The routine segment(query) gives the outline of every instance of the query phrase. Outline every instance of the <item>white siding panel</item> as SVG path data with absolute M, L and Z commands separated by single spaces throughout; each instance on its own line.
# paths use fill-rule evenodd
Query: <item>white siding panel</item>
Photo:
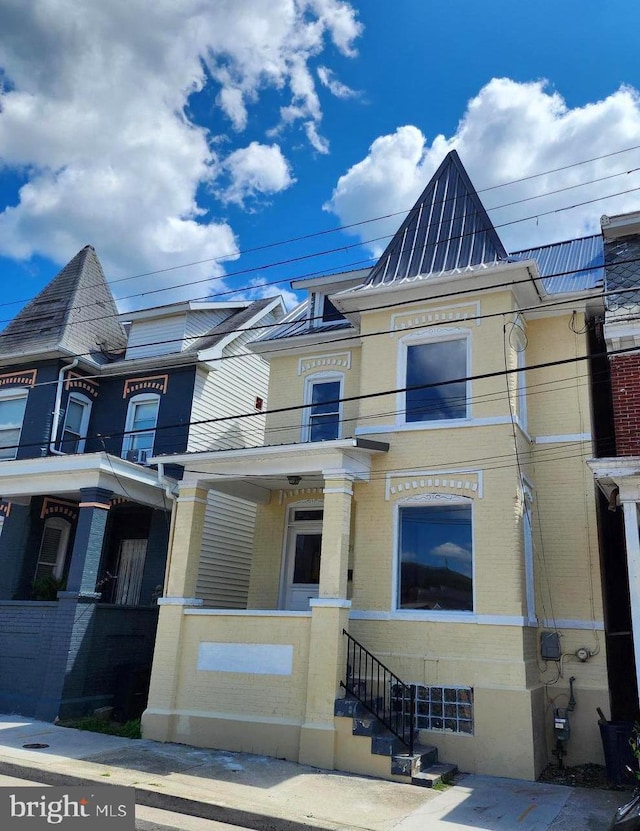
M 209 419 L 241 414 L 254 414 L 256 398 L 262 398 L 266 405 L 268 385 L 268 364 L 259 356 L 246 351 L 246 343 L 256 337 L 255 329 L 242 335 L 224 350 L 223 359 L 215 363 L 216 369 L 208 373 L 206 378 L 199 372 L 196 381 L 191 421 L 205 421 Z M 187 451 L 237 448 L 241 447 L 258 446 L 264 443 L 265 416 L 261 415 L 251 415 L 251 417 L 191 426 Z
M 246 609 L 248 593 L 255 524 L 256 506 L 241 499 L 210 491 L 208 501 L 202 540 L 196 596 L 204 600 L 205 607 Z
M 174 315 L 169 317 L 147 320 L 133 321 L 131 327 L 128 338 L 128 342 L 125 359 L 135 359 L 179 352 L 182 347 L 182 340 L 184 336 L 185 315 Z
M 229 312 L 223 309 L 218 310 L 194 311 L 187 313 L 185 329 L 185 340 L 182 348 L 185 349 L 193 343 L 198 338 L 204 335 L 221 322 L 228 316 Z

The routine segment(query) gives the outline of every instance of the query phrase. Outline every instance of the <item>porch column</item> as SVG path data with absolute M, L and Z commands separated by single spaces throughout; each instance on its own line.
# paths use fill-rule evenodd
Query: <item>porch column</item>
M 160 741 L 170 741 L 175 739 L 176 715 L 176 699 L 179 682 L 185 607 L 201 606 L 203 601 L 195 598 L 201 543 L 207 504 L 208 489 L 195 485 L 181 487 L 173 512 L 168 555 L 165 596 L 159 599 L 159 615 L 147 708 L 142 715 L 142 732 L 144 737 Z
M 206 511 L 208 490 L 197 485 L 193 486 L 181 487 L 175 506 L 175 513 L 168 557 L 166 597 L 192 598 L 195 596 L 202 537 Z
M 101 488 L 81 488 L 80 493 L 79 513 L 67 582 L 67 591 L 90 597 L 96 595 L 96 586 L 100 565 L 105 532 L 112 492 Z
M 629 587 L 636 676 L 640 684 L 640 537 L 637 502 L 633 501 L 623 501 L 625 536 L 628 566 Z M 638 691 L 636 687 L 636 694 L 638 697 Z
M 346 655 L 343 632 L 348 626 L 350 603 L 346 598 L 352 499 L 352 478 L 345 475 L 325 478 L 323 526 L 319 589 L 319 598 L 310 602 L 312 615 L 310 635 L 305 722 L 301 728 L 299 762 L 329 769 L 334 768 L 334 701 L 340 694 L 340 682 L 344 674 Z

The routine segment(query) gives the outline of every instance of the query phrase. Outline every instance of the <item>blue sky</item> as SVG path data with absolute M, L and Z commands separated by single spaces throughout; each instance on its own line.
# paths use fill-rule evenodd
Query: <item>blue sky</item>
M 448 150 L 457 149 L 508 250 L 598 232 L 600 215 L 640 209 L 640 149 L 619 153 L 640 143 L 640 64 L 637 59 L 640 8 L 635 0 L 538 2 L 455 0 L 438 4 L 425 0 L 352 0 L 156 0 L 152 6 L 139 0 L 32 0 L 5 0 L 0 7 L 0 263 L 2 278 L 2 321 L 11 317 L 86 243 L 95 247 L 123 310 L 187 299 L 262 295 L 288 289 L 287 280 L 373 262 Z M 334 234 L 330 229 L 394 213 L 394 217 Z

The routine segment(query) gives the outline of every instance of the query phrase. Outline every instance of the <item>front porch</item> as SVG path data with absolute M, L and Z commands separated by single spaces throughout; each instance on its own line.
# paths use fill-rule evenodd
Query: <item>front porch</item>
M 159 623 L 148 707 L 143 716 L 144 736 L 155 739 L 187 742 L 274 755 L 330 769 L 334 767 L 334 702 L 340 693 L 346 657 L 343 630 L 348 628 L 348 592 L 353 484 L 369 480 L 372 456 L 387 451 L 387 444 L 350 439 L 322 443 L 195 454 L 169 458 L 185 467 L 174 519 L 165 597 L 160 599 Z M 257 532 L 256 549 L 267 534 L 273 550 L 281 550 L 280 564 L 271 563 L 267 581 L 253 573 L 247 611 L 205 609 L 196 594 L 201 537 L 209 488 L 273 507 Z
M 3 462 L 0 477 L 4 520 L 0 540 L 3 568 L 0 578 L 0 628 L 6 634 L 0 645 L 0 704 L 3 710 L 48 720 L 83 715 L 100 706 L 113 705 L 121 719 L 139 715 L 146 698 L 157 618 L 156 598 L 162 589 L 167 549 L 171 481 L 159 477 L 158 472 L 103 453 L 53 456 Z

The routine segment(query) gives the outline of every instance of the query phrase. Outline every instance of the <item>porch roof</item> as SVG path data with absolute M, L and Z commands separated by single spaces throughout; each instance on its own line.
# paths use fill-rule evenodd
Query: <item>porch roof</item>
M 587 459 L 587 465 L 592 471 L 596 481 L 601 490 L 610 501 L 612 507 L 619 501 L 633 501 L 640 502 L 640 456 L 628 456 L 626 457 L 597 458 Z
M 350 438 L 323 442 L 266 446 L 228 450 L 207 451 L 157 457 L 151 459 L 152 463 L 161 462 L 184 466 L 183 485 L 190 486 L 198 485 L 260 503 L 268 503 L 272 491 L 323 487 L 325 479 L 352 476 L 354 480 L 369 481 L 372 456 L 389 451 L 389 443 L 359 438 Z
M 27 497 L 38 495 L 52 495 L 76 500 L 80 499 L 80 489 L 97 487 L 112 491 L 114 495 L 155 508 L 166 509 L 170 506 L 172 498 L 170 491 L 176 480 L 160 477 L 157 471 L 103 452 L 85 454 L 57 455 L 38 458 L 0 461 L 0 498 L 10 501 L 21 502 Z

